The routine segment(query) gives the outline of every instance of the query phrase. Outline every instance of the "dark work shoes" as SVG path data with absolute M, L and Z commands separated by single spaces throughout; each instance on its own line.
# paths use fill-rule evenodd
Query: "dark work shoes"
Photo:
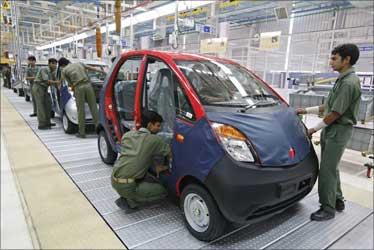
M 50 128 L 57 125 L 54 123 L 50 123 L 50 124 L 43 126 L 38 126 L 38 129 L 41 130 L 45 130 L 52 129 Z
M 86 135 L 83 135 L 78 133 L 77 132 L 76 137 L 81 138 L 86 138 Z
M 344 200 L 338 199 L 336 201 L 335 208 L 337 212 L 341 212 L 345 209 L 345 205 Z
M 137 208 L 131 208 L 125 198 L 121 197 L 116 200 L 115 201 L 116 205 L 120 208 L 125 211 L 126 214 L 129 214 L 137 211 L 139 209 Z
M 311 214 L 311 220 L 318 221 L 323 221 L 333 219 L 335 217 L 335 213 L 326 211 L 321 208 L 319 210 Z
M 41 130 L 47 130 L 52 128 L 49 126 L 38 126 L 38 129 Z
M 36 117 L 38 115 L 35 113 L 33 113 L 28 116 L 32 117 Z

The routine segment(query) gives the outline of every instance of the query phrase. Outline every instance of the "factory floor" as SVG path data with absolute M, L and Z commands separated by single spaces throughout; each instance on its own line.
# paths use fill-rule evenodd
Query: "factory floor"
M 9 101 L 3 91 L 11 91 L 2 87 L 1 92 L 1 249 L 98 249 L 121 249 L 125 247 L 109 226 L 64 171 L 49 151 Z M 366 178 L 366 168 L 362 165 L 369 160 L 361 156 L 361 152 L 346 150 L 344 154 L 340 168 L 341 174 L 342 188 L 346 199 L 369 209 L 373 210 L 373 178 Z M 310 126 L 319 119 L 315 117 L 307 117 L 306 124 Z M 287 98 L 287 91 L 279 91 Z M 318 140 L 317 134 L 312 140 Z M 316 152 L 320 151 L 316 144 Z

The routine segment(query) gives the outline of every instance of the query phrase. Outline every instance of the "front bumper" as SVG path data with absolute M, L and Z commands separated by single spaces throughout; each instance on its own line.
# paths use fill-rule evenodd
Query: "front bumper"
M 226 219 L 232 222 L 243 223 L 253 218 L 273 213 L 288 207 L 295 203 L 307 195 L 312 189 L 316 181 L 318 173 L 318 159 L 312 147 L 310 152 L 304 160 L 296 165 L 285 167 L 260 167 L 253 164 L 248 164 L 237 162 L 232 159 L 227 155 L 223 157 L 211 171 L 206 179 L 205 184 L 208 189 L 213 196 L 220 210 Z

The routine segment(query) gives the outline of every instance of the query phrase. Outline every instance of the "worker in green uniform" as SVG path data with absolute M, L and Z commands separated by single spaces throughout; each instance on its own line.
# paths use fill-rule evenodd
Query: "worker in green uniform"
M 320 209 L 311 215 L 311 220 L 322 221 L 331 219 L 335 217 L 335 211 L 342 212 L 345 208 L 344 200 L 341 188 L 338 165 L 346 146 L 346 145 L 352 134 L 353 125 L 357 124 L 357 119 L 361 95 L 360 80 L 356 75 L 353 66 L 357 61 L 359 57 L 359 50 L 357 46 L 353 44 L 343 44 L 333 49 L 330 59 L 330 64 L 333 70 L 339 72 L 339 76 L 335 83 L 333 88 L 329 93 L 328 97 L 324 105 L 295 110 L 297 114 L 306 114 L 313 113 L 315 114 L 324 113 L 324 119 L 313 128 L 308 129 L 309 137 L 318 130 L 323 129 L 321 135 L 321 158 L 318 187 L 319 201 L 321 205 Z
M 66 80 L 68 84 L 74 92 L 74 96 L 75 96 L 78 114 L 78 122 L 79 132 L 75 135 L 81 138 L 85 138 L 85 102 L 87 102 L 90 109 L 95 127 L 98 125 L 98 111 L 96 101 L 95 93 L 90 81 L 90 79 L 87 73 L 87 69 L 105 74 L 103 70 L 80 63 L 72 63 L 66 58 L 63 57 L 59 59 L 59 67 L 61 71 L 61 81 Z
M 26 79 L 29 83 L 30 87 L 30 91 L 32 89 L 36 75 L 38 71 L 38 69 L 36 66 L 36 60 L 35 56 L 29 56 L 27 60 L 28 60 L 28 64 L 26 74 Z M 35 97 L 31 91 L 32 99 L 33 109 L 33 113 L 29 115 L 31 116 L 29 117 L 33 117 L 37 116 L 37 111 Z
M 48 61 L 48 67 L 44 67 L 40 69 L 36 75 L 33 86 L 32 90 L 32 94 L 34 95 L 36 103 L 36 107 L 38 122 L 38 129 L 42 130 L 49 129 L 57 124 L 50 122 L 51 116 L 51 98 L 48 92 L 48 87 L 52 84 L 57 84 L 56 76 L 57 60 L 51 57 Z
M 140 206 L 151 202 L 155 202 L 166 197 L 167 193 L 166 189 L 159 183 L 147 179 L 147 174 L 150 167 L 154 166 L 158 178 L 160 173 L 169 169 L 160 159 L 168 158 L 171 159 L 171 151 L 169 145 L 164 142 L 157 134 L 161 130 L 162 117 L 157 113 L 153 111 L 145 111 L 142 115 L 142 127 L 137 131 L 130 131 L 124 134 L 122 138 L 120 156 L 114 166 L 112 176 L 112 186 L 118 193 L 122 197 L 115 201 L 117 205 L 128 213 L 133 211 Z

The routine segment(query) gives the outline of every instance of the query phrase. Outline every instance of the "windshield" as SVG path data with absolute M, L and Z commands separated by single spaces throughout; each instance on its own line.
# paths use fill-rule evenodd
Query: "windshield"
M 278 103 L 278 99 L 268 87 L 242 66 L 233 64 L 219 62 L 211 60 L 204 60 L 202 61 L 176 61 L 176 63 L 179 68 L 187 78 L 201 100 L 202 104 L 207 105 L 234 106 L 254 107 L 256 106 L 273 104 Z
M 106 74 L 89 70 L 87 70 L 87 73 L 91 81 L 103 81 L 105 79 L 106 75 Z M 99 69 L 105 71 L 107 71 L 107 68 L 101 65 L 88 64 L 88 65 Z

